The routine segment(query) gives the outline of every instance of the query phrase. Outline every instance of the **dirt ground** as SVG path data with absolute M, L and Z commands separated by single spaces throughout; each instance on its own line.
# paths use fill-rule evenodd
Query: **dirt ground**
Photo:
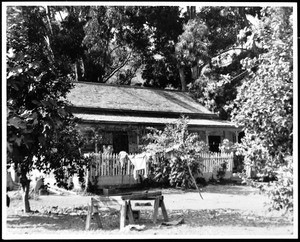
M 139 230 L 127 226 L 124 230 L 119 231 L 119 211 L 106 208 L 102 209 L 100 213 L 104 229 L 97 229 L 96 223 L 92 221 L 91 230 L 85 231 L 85 223 L 87 211 L 87 206 L 92 196 L 72 195 L 61 196 L 57 195 L 39 196 L 30 200 L 30 207 L 34 212 L 27 214 L 22 213 L 22 203 L 20 199 L 16 199 L 17 191 L 9 192 L 12 199 L 10 207 L 6 209 L 6 223 L 3 234 L 5 238 L 24 238 L 59 239 L 82 238 L 86 239 L 119 238 L 123 239 L 130 238 L 294 238 L 298 236 L 292 218 L 277 212 L 269 212 L 264 203 L 269 200 L 255 188 L 239 185 L 210 185 L 202 189 L 203 201 L 196 191 L 184 191 L 176 189 L 159 189 L 164 194 L 165 204 L 170 222 L 182 221 L 179 225 L 167 226 L 162 224 L 164 218 L 159 210 L 158 222 L 154 225 L 152 220 L 153 212 L 151 206 L 141 208 L 141 215 L 140 220 L 136 221 L 137 225 L 143 226 L 143 229 Z M 149 190 L 154 191 L 158 189 Z

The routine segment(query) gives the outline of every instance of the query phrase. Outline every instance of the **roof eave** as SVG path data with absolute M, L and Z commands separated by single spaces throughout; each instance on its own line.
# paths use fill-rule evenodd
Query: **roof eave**
M 177 112 L 163 111 L 151 111 L 141 110 L 119 109 L 97 108 L 90 107 L 78 106 L 69 106 L 70 111 L 73 113 L 97 114 L 110 114 L 119 115 L 117 114 L 126 115 L 133 115 L 143 117 L 172 117 L 177 118 L 183 115 L 188 117 L 192 119 L 197 118 L 203 118 L 207 119 L 218 120 L 219 119 L 217 115 L 212 113 L 194 113 L 190 112 L 190 113 Z
M 102 119 L 102 121 L 90 119 L 82 119 L 78 118 L 82 121 L 79 121 L 84 124 L 94 124 L 113 125 L 117 125 L 115 124 L 122 125 L 130 125 L 145 126 L 164 127 L 165 127 L 166 123 L 148 122 L 142 122 L 134 121 L 134 119 L 130 121 L 104 121 Z M 219 124 L 218 125 L 212 124 L 188 124 L 189 128 L 193 129 L 198 128 L 214 128 L 231 130 L 235 131 L 239 131 L 243 128 L 237 126 L 233 124 L 223 124 L 225 125 Z

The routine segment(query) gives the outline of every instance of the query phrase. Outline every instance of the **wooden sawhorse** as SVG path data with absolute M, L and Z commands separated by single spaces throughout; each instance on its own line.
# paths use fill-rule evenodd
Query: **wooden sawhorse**
M 94 216 L 98 225 L 98 228 L 103 228 L 103 226 L 99 214 L 99 209 L 97 208 L 104 207 L 113 207 L 120 210 L 120 229 L 124 228 L 126 224 L 126 218 L 128 218 L 128 224 L 134 224 L 134 219 L 132 207 L 132 203 L 135 201 L 141 201 L 139 200 L 148 201 L 154 200 L 154 204 L 153 209 L 154 209 L 153 216 L 153 222 L 156 223 L 157 221 L 158 211 L 160 207 L 165 221 L 166 222 L 168 221 L 168 217 L 166 209 L 164 202 L 164 198 L 161 192 L 151 192 L 145 191 L 147 192 L 139 192 L 127 194 L 120 196 L 101 196 L 97 199 L 91 197 L 91 206 L 88 206 L 88 212 L 86 222 L 86 230 L 90 229 L 91 220 L 92 216 Z

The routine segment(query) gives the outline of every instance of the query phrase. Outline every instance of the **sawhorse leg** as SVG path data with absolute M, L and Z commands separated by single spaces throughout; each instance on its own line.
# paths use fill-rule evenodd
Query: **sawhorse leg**
M 133 212 L 132 209 L 130 200 L 128 201 L 124 201 L 122 205 L 121 203 L 120 220 L 120 230 L 121 230 L 125 227 L 126 223 L 126 218 L 128 215 L 129 224 L 134 224 Z
M 120 217 L 120 230 L 121 230 L 125 227 L 126 221 L 127 205 L 127 201 L 125 201 L 121 204 Z
M 157 221 L 158 210 L 159 206 L 161 208 L 165 223 L 166 222 L 168 221 L 168 217 L 165 205 L 163 200 L 163 196 L 162 196 L 155 198 L 154 206 L 153 221 L 155 225 Z
M 130 224 L 134 224 L 133 212 L 132 209 L 130 199 L 127 203 L 127 212 L 129 223 Z
M 168 222 L 169 221 L 167 211 L 164 203 L 164 199 L 162 196 L 160 200 L 160 205 L 164 219 L 165 222 Z
M 86 230 L 89 230 L 90 228 L 92 216 L 94 216 L 96 220 L 98 227 L 102 229 L 103 227 L 99 214 L 98 209 L 97 207 L 93 207 L 93 205 L 91 206 L 88 205 L 88 212 L 86 220 Z

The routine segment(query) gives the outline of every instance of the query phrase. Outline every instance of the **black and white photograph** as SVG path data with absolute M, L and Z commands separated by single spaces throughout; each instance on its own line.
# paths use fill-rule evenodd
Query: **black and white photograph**
M 138 2 L 97 1 L 15 2 L 2 2 L 2 239 L 9 240 L 122 239 L 298 239 L 298 49 L 297 2 Z

